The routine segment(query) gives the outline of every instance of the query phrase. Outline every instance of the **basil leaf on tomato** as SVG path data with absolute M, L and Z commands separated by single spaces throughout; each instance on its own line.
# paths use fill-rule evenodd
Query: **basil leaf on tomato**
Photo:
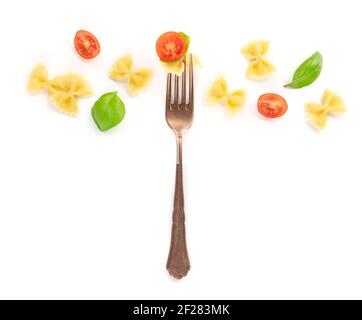
M 179 33 L 184 39 L 186 43 L 186 52 L 188 51 L 190 44 L 191 40 L 190 36 L 189 36 L 183 32 L 179 32 Z

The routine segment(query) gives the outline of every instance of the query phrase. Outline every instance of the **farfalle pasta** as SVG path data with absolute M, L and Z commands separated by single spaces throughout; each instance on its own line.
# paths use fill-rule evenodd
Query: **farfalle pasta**
M 305 103 L 305 109 L 308 122 L 316 129 L 322 129 L 326 126 L 328 119 L 328 114 L 335 115 L 341 115 L 347 111 L 345 104 L 342 98 L 337 94 L 329 90 L 325 90 L 322 99 L 321 103 Z
M 255 41 L 250 43 L 242 49 L 241 48 L 241 53 L 251 62 L 247 69 L 246 74 L 249 79 L 256 80 L 261 80 L 268 76 L 276 71 L 276 70 L 273 64 L 264 58 L 269 49 L 270 44 L 269 41 Z
M 133 60 L 131 55 L 127 54 L 118 59 L 113 65 L 110 71 L 109 76 L 112 80 L 117 80 L 126 81 L 128 90 L 130 94 L 135 94 L 140 90 L 145 88 L 149 83 L 153 75 L 153 71 L 150 69 L 143 69 L 133 70 Z
M 217 80 L 216 79 L 209 90 L 207 98 L 207 102 L 211 104 L 215 104 L 220 103 L 225 105 L 230 109 L 235 111 L 239 109 L 244 105 L 246 98 L 246 91 L 240 89 L 235 91 L 229 92 L 227 83 L 224 77 L 220 76 Z
M 28 82 L 28 91 L 32 93 L 37 93 L 43 90 L 47 89 L 49 98 L 58 111 L 70 115 L 76 115 L 78 112 L 78 106 L 77 97 L 88 97 L 92 95 L 92 89 L 85 79 L 76 73 L 71 73 L 64 75 L 58 76 L 49 81 L 48 71 L 44 65 L 40 64 L 34 68 L 30 75 Z

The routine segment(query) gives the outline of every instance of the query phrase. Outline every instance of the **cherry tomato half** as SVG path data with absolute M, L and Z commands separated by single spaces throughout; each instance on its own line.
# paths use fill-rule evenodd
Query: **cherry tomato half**
M 100 52 L 100 45 L 96 37 L 91 33 L 87 31 L 83 30 L 79 30 L 76 34 L 74 40 L 74 45 L 76 50 L 81 57 L 87 59 L 91 59 L 97 56 Z
M 156 51 L 161 61 L 168 62 L 173 62 L 181 59 L 185 54 L 187 49 L 187 45 L 185 40 L 183 36 L 176 32 L 166 32 L 159 37 L 156 43 Z
M 264 116 L 268 118 L 278 118 L 284 115 L 288 109 L 288 105 L 285 99 L 279 95 L 278 94 L 270 93 L 266 93 L 266 94 L 261 95 L 258 101 L 258 111 Z

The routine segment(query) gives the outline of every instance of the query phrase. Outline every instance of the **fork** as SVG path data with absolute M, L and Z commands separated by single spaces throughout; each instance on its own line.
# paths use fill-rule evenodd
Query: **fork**
M 182 142 L 185 131 L 191 126 L 193 120 L 194 108 L 193 68 L 192 56 L 191 54 L 188 67 L 184 57 L 184 70 L 181 77 L 168 73 L 167 79 L 166 102 L 166 120 L 169 126 L 174 132 L 176 136 L 177 148 L 177 155 L 176 172 L 172 229 L 171 236 L 171 242 L 167 265 L 167 269 L 170 275 L 179 280 L 186 275 L 190 269 L 190 265 L 187 251 L 186 240 L 184 204 L 183 185 L 182 148 Z M 179 87 L 180 77 L 181 79 L 181 91 Z

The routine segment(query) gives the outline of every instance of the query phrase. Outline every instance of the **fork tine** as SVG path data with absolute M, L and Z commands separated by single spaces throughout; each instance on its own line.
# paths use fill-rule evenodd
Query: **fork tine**
M 171 73 L 168 73 L 167 78 L 166 95 L 166 107 L 167 109 L 170 108 L 171 102 Z
M 186 62 L 187 64 L 186 57 L 186 56 L 183 58 L 184 68 L 182 75 L 182 95 L 181 104 L 184 105 L 186 104 L 186 88 L 187 74 L 187 69 Z
M 190 54 L 189 71 L 189 105 L 190 109 L 193 109 L 194 95 L 193 75 L 193 61 L 192 54 Z
M 179 76 L 175 75 L 174 78 L 174 95 L 173 104 L 178 105 L 179 99 Z

